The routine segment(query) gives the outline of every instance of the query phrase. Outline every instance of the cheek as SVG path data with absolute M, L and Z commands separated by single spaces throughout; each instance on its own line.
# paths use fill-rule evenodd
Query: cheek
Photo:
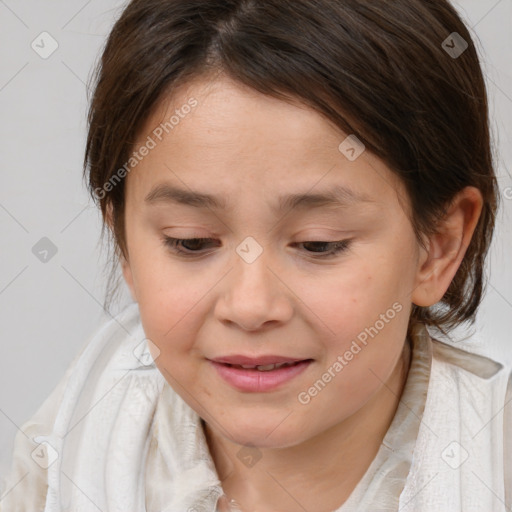
M 403 296 L 402 263 L 390 253 L 381 252 L 381 258 L 360 259 L 359 265 L 352 265 L 349 270 L 330 275 L 324 280 L 316 280 L 315 286 L 307 294 L 307 306 L 315 314 L 308 317 L 323 329 L 323 344 L 326 348 L 326 357 L 322 362 L 318 377 L 321 378 L 322 372 L 334 373 L 332 391 L 355 406 L 363 399 L 376 390 L 389 375 L 402 348 L 408 320 L 409 307 Z
M 178 357 L 185 351 L 193 338 L 193 326 L 190 321 L 197 315 L 199 302 L 204 295 L 205 282 L 202 286 L 200 281 L 194 277 L 194 273 L 183 272 L 183 264 L 171 264 L 163 248 L 140 244 L 137 249 L 131 252 L 131 265 L 142 324 L 146 335 L 158 348 L 160 352 L 156 362 L 165 361 L 165 367 L 172 363 L 172 353 Z
M 375 321 L 361 330 L 359 325 L 353 327 L 348 319 L 345 331 L 340 327 L 337 337 L 326 341 L 328 345 L 327 355 L 309 384 L 311 387 L 301 390 L 306 393 L 316 393 L 315 402 L 319 408 L 325 410 L 328 415 L 338 421 L 353 414 L 377 392 L 381 389 L 392 373 L 403 346 L 403 327 L 408 323 L 405 308 L 398 312 L 393 309 L 388 312 L 387 323 L 382 320 Z M 326 382 L 324 391 L 314 391 L 323 387 L 322 382 Z M 333 403 L 338 403 L 340 408 L 333 408 Z
M 317 317 L 315 323 L 323 326 L 328 339 L 338 340 L 355 338 L 359 333 L 379 319 L 379 314 L 385 314 L 400 298 L 400 286 L 398 282 L 400 273 L 393 268 L 393 262 L 382 257 L 364 260 L 363 257 L 353 265 L 341 266 L 335 271 L 318 275 L 309 282 L 305 282 L 296 288 L 298 291 L 297 295 L 302 298 L 309 311 L 308 316 L 312 318 Z
M 146 283 L 146 287 L 139 300 L 139 307 L 142 323 L 147 336 L 160 348 L 162 354 L 172 352 L 178 357 L 192 347 L 196 334 L 197 324 L 196 317 L 206 314 L 200 308 L 200 301 L 204 294 L 194 292 L 192 286 L 185 286 L 178 283 L 174 280 L 167 285 L 160 278 L 153 288 L 148 280 Z

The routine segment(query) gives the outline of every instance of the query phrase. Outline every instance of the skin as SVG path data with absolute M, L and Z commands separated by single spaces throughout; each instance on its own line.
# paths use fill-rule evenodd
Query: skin
M 427 240 L 427 251 L 418 244 L 408 217 L 409 205 L 403 184 L 385 164 L 368 151 L 351 162 L 337 148 L 347 135 L 310 108 L 266 97 L 221 75 L 215 80 L 198 79 L 181 88 L 158 107 L 140 133 L 141 146 L 154 129 L 192 97 L 199 103 L 126 177 L 126 258 L 122 262 L 123 273 L 134 300 L 138 302 L 145 333 L 154 344 L 152 351 L 158 367 L 173 389 L 205 420 L 207 442 L 226 494 L 240 504 L 242 511 L 331 511 L 342 505 L 370 465 L 395 414 L 410 365 L 410 346 L 405 334 L 412 303 L 425 307 L 440 301 L 462 260 L 483 207 L 479 190 L 468 186 L 457 197 L 435 236 Z M 219 377 L 207 359 L 231 354 L 276 354 L 314 361 L 307 370 L 276 390 L 262 393 L 238 392 Z M 279 195 L 294 192 L 316 192 L 340 183 L 371 197 L 374 202 L 312 209 L 293 209 L 276 214 L 270 208 Z M 299 403 L 298 394 L 307 390 L 349 348 L 353 340 L 397 302 L 403 309 L 307 404 Z M 224 197 L 229 207 L 225 210 L 203 209 L 169 202 L 147 205 L 143 200 L 155 185 L 163 182 Z M 213 238 L 214 245 L 194 246 L 203 256 L 186 259 L 162 243 L 163 234 L 177 238 Z M 250 265 L 235 250 L 250 235 L 264 250 Z M 334 242 L 352 238 L 349 249 L 330 258 L 319 258 L 332 247 L 302 244 L 309 241 Z M 236 454 L 247 444 L 262 456 L 253 467 L 246 467 Z

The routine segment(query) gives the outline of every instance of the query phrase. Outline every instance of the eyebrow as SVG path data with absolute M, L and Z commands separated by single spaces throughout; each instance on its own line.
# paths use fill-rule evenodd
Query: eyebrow
M 316 193 L 297 193 L 280 196 L 276 206 L 272 206 L 273 211 L 282 211 L 295 208 L 308 209 L 330 206 L 346 207 L 360 203 L 376 203 L 377 201 L 364 193 L 355 191 L 345 186 L 335 185 L 327 189 Z M 225 198 L 195 191 L 183 189 L 169 184 L 163 183 L 154 187 L 145 198 L 144 202 L 150 205 L 160 203 L 175 203 L 203 209 L 226 210 L 228 205 Z

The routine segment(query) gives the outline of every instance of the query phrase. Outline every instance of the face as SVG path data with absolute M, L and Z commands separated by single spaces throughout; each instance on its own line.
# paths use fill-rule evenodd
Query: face
M 198 80 L 181 89 L 154 114 L 141 132 L 137 146 L 150 148 L 126 177 L 126 240 L 128 253 L 122 269 L 134 299 L 139 303 L 141 320 L 157 365 L 169 384 L 205 421 L 235 443 L 264 447 L 287 447 L 303 442 L 348 419 L 379 391 L 396 366 L 403 349 L 421 253 L 406 212 L 405 191 L 395 174 L 369 152 L 347 151 L 346 135 L 313 110 L 267 97 L 221 77 L 214 82 Z M 271 355 L 305 362 L 283 371 L 237 370 L 211 361 L 236 355 L 258 358 Z M 292 202 L 289 196 L 333 194 L 337 190 L 337 203 L 311 198 Z M 171 188 L 215 197 L 215 203 L 171 192 Z M 207 239 L 184 242 L 166 242 L 166 239 Z M 236 384 L 223 378 L 223 374 L 235 375 Z

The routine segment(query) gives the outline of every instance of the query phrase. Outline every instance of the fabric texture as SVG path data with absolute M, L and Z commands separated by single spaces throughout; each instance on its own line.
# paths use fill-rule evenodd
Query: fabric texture
M 0 511 L 64 512 L 220 512 L 218 506 L 223 490 L 207 445 L 201 419 L 168 384 L 151 359 L 136 304 L 130 304 L 120 315 L 103 325 L 78 354 L 57 386 L 31 419 L 24 424 L 16 435 L 11 470 L 1 487 Z M 505 512 L 512 509 L 512 381 L 510 369 L 488 358 L 467 352 L 431 338 L 426 327 L 420 324 L 412 333 L 412 357 L 408 376 L 397 411 L 376 456 L 349 498 L 334 512 L 393 511 L 434 512 Z

